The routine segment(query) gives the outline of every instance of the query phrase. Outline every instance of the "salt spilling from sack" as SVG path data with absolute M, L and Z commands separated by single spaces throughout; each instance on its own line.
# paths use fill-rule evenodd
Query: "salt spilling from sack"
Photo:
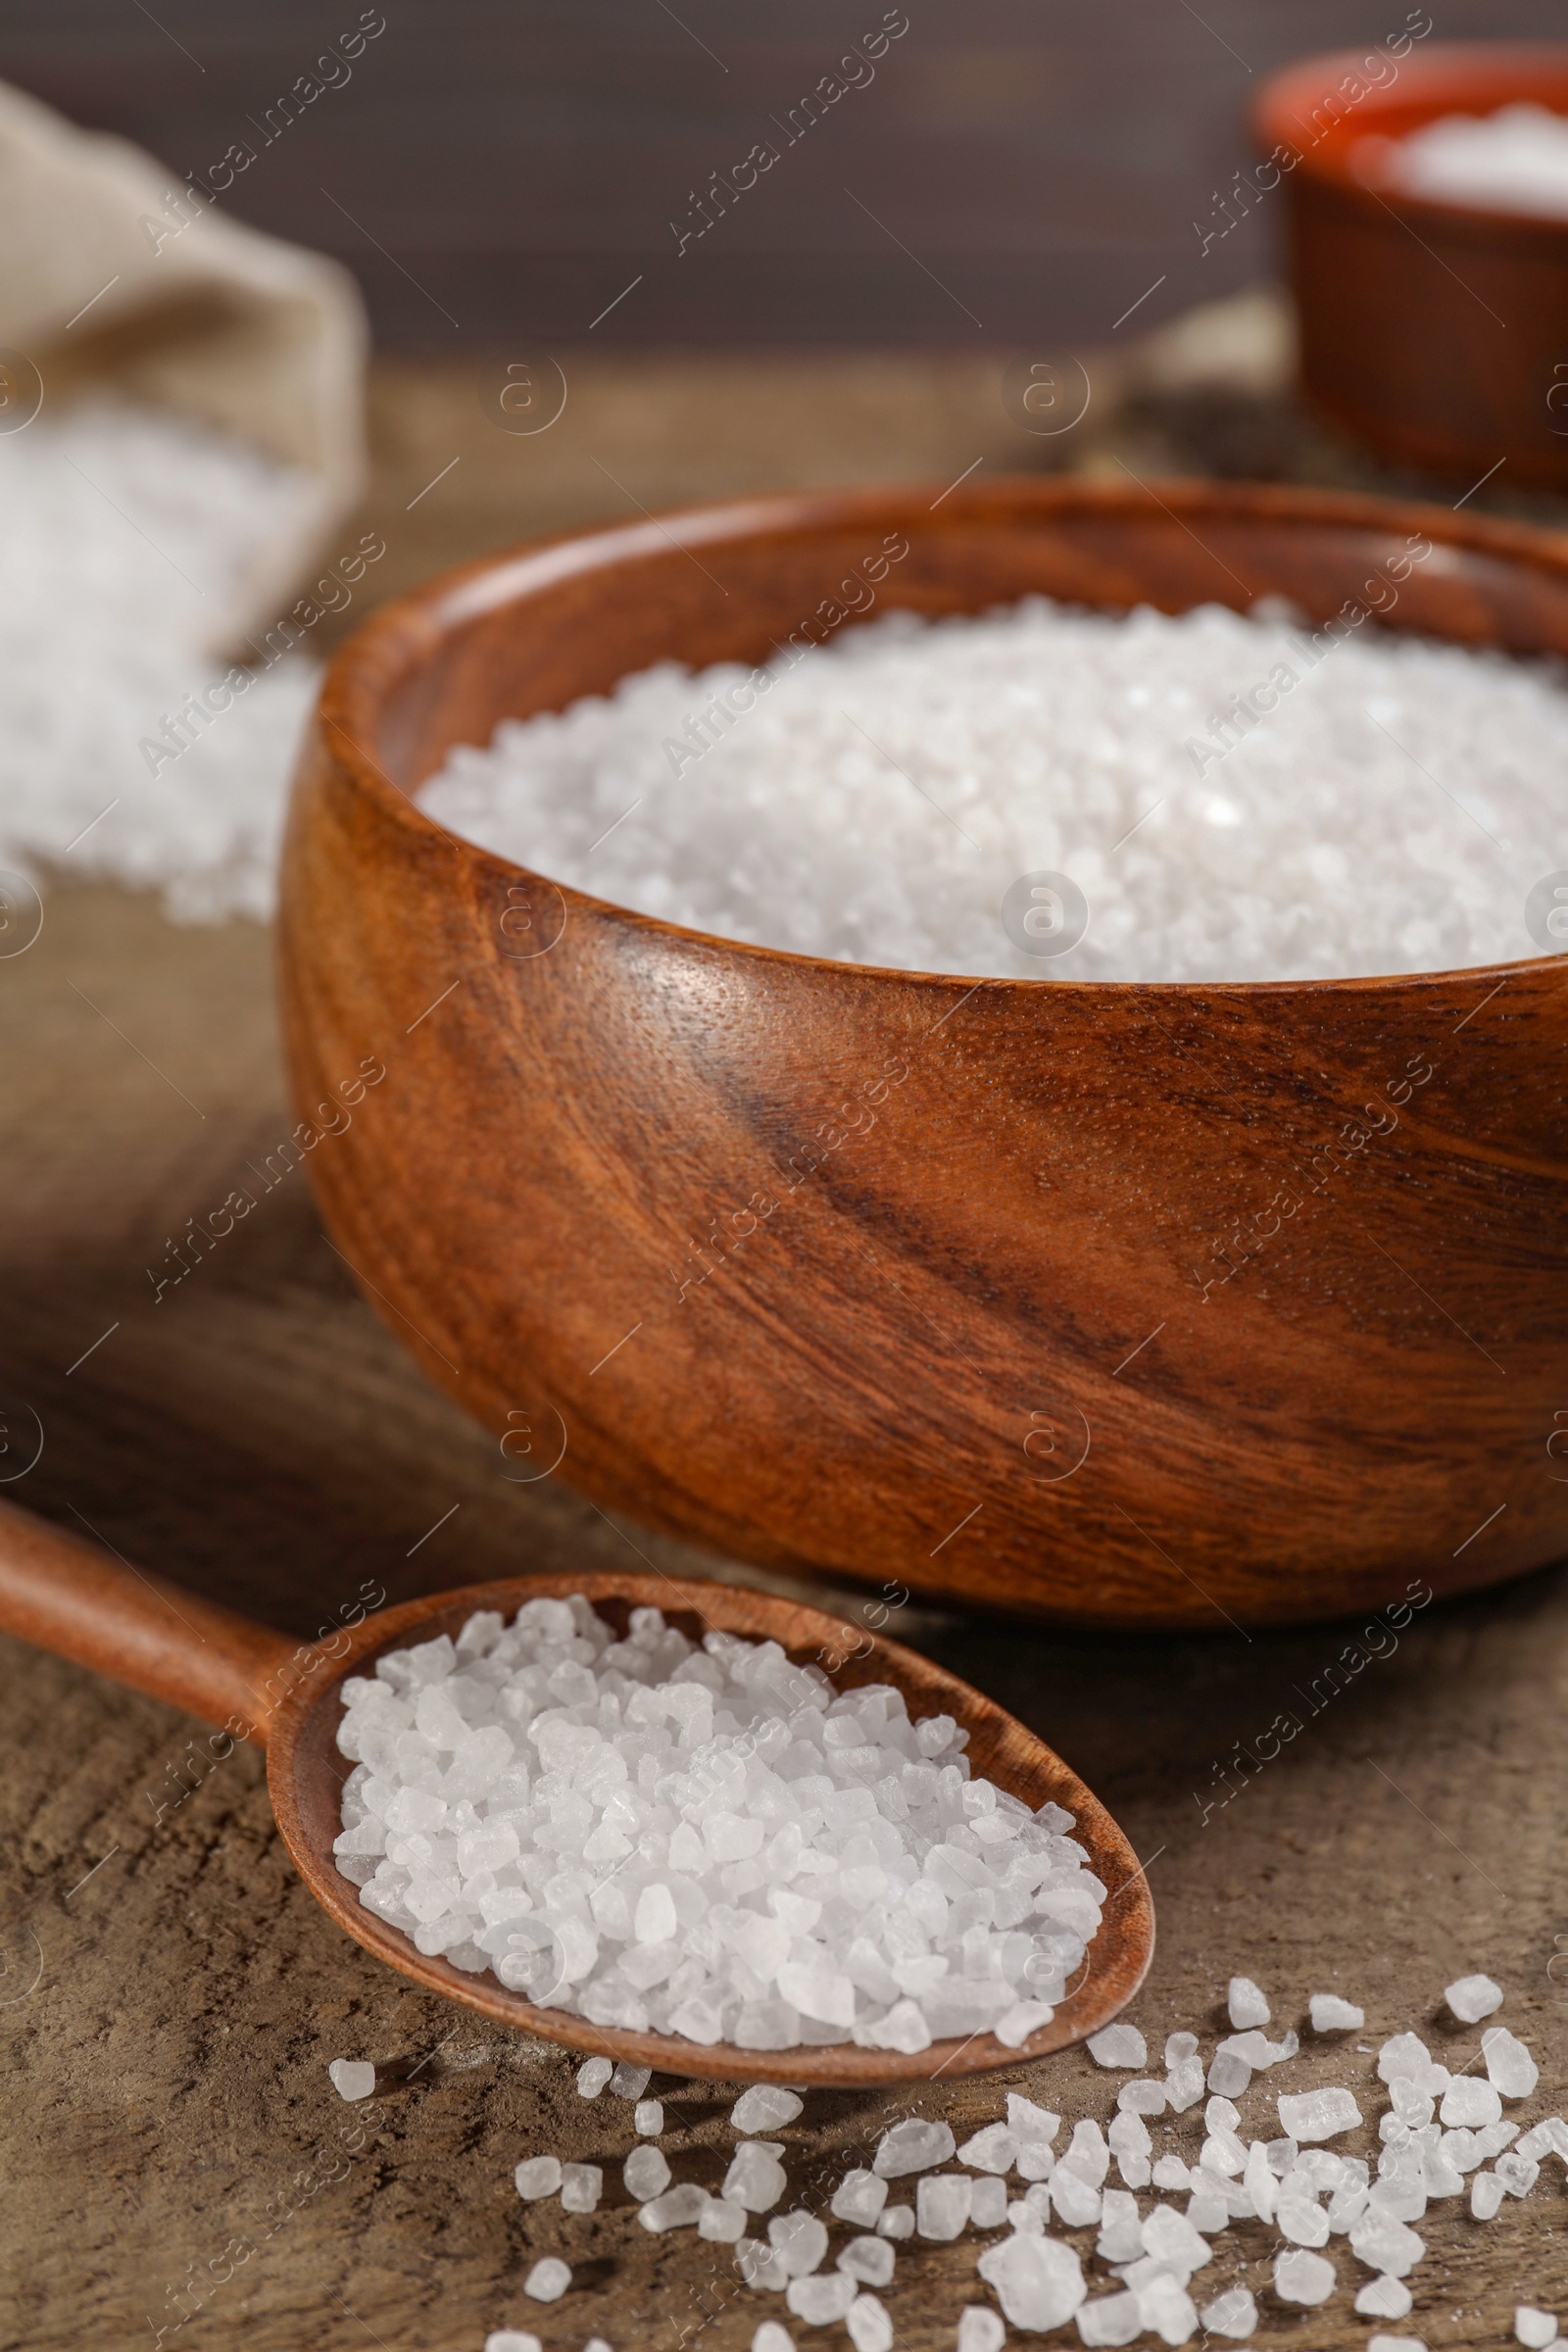
M 1488 117 L 1456 113 L 1442 117 L 1397 139 L 1374 137 L 1358 141 L 1353 160 L 1366 176 L 1408 195 L 1460 204 L 1568 219 L 1568 120 L 1535 103 L 1505 105 Z
M 666 663 L 556 714 L 501 723 L 488 750 L 457 749 L 419 799 L 450 829 L 553 879 L 700 930 L 803 953 L 905 968 L 1082 980 L 1242 980 L 1437 969 L 1540 954 L 1523 921 L 1530 887 L 1564 863 L 1559 780 L 1568 761 L 1568 699 L 1560 667 L 1344 624 L 1336 636 L 1210 606 L 1174 618 L 1145 608 L 1117 616 L 1032 599 L 1004 612 L 927 624 L 898 612 L 752 672 L 724 664 L 694 676 Z M 1089 902 L 1082 941 L 1053 961 L 1019 951 L 998 911 L 1010 885 L 1037 872 L 1065 873 Z M 1408 577 L 1420 549 L 1390 561 Z
M 183 920 L 270 911 L 290 765 L 318 675 L 314 663 L 282 653 L 294 629 L 258 643 L 259 665 L 235 669 L 229 662 L 248 565 L 310 494 L 304 479 L 253 449 L 170 415 L 100 399 L 0 434 L 0 633 L 7 651 L 0 696 L 5 786 L 0 798 L 0 865 L 44 882 L 51 873 L 163 887 L 169 911 Z
M 963 1730 L 942 1714 L 910 1723 L 901 1692 L 877 1685 L 840 1693 L 817 1667 L 793 1665 L 779 1646 L 710 1631 L 699 1649 L 655 1609 L 634 1609 L 623 1641 L 580 1597 L 528 1601 L 509 1629 L 498 1612 L 477 1612 L 460 1633 L 379 1657 L 374 1677 L 346 1680 L 339 1748 L 352 1759 L 335 1855 L 366 1905 L 431 1953 L 600 2025 L 762 2048 L 849 2041 L 913 2053 L 938 2037 L 993 2031 L 1015 2047 L 1047 2021 L 1098 1927 L 1105 1890 L 1071 1835 L 1073 1816 L 1050 1802 L 1036 1813 L 969 1769 Z M 630 2170 L 659 2154 L 645 2143 L 626 2163 Z

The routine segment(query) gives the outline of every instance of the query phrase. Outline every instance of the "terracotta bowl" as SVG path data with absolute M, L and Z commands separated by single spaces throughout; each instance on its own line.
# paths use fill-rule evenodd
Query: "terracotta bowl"
M 1263 86 L 1252 124 L 1286 196 L 1292 279 L 1299 318 L 1303 388 L 1321 408 L 1385 460 L 1472 483 L 1505 460 L 1504 483 L 1568 488 L 1568 220 L 1403 195 L 1363 180 L 1352 161 L 1357 142 L 1370 134 L 1398 138 L 1450 112 L 1486 115 L 1506 104 L 1528 100 L 1568 116 L 1568 48 L 1478 44 L 1417 45 L 1396 62 L 1372 51 L 1375 74 L 1397 64 L 1397 76 L 1370 89 L 1363 51 L 1349 51 L 1295 64 Z
M 371 1299 L 429 1374 L 497 1433 L 497 1477 L 564 1476 L 605 1505 L 731 1556 L 1090 1622 L 1206 1625 L 1325 1615 L 1501 1579 L 1568 1549 L 1568 1463 L 1555 1458 L 1568 1401 L 1567 961 L 1378 980 L 1206 986 L 960 979 L 819 961 L 692 933 L 564 888 L 444 833 L 409 798 L 456 743 L 485 743 L 501 716 L 558 709 L 660 659 L 758 661 L 813 612 L 830 627 L 840 584 L 888 542 L 907 549 L 879 580 L 874 611 L 967 612 L 1037 591 L 1110 608 L 1290 596 L 1318 619 L 1338 612 L 1417 531 L 1435 543 L 1393 608 L 1397 625 L 1465 643 L 1568 652 L 1568 539 L 1363 497 L 1240 486 L 1026 482 L 756 501 L 562 540 L 483 563 L 376 614 L 335 660 L 298 775 L 285 858 L 281 979 L 298 1137 L 330 1233 Z

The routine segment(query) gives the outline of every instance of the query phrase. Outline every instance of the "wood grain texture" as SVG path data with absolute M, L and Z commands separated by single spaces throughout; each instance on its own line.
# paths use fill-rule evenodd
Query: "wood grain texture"
M 455 742 L 485 742 L 500 717 L 559 708 L 659 659 L 759 661 L 883 540 L 905 546 L 885 600 L 933 615 L 1041 592 L 1111 607 L 1286 595 L 1321 621 L 1419 533 L 1438 551 L 1402 584 L 1396 625 L 1460 642 L 1568 652 L 1568 545 L 1545 532 L 1377 500 L 1248 487 L 1013 481 L 956 491 L 933 514 L 930 490 L 751 502 L 528 550 L 444 581 L 379 614 L 336 659 L 298 781 L 285 864 L 280 972 L 302 1149 L 340 1251 L 424 1368 L 514 1448 L 534 1445 L 594 1498 L 727 1554 L 1091 1622 L 1203 1623 L 1330 1615 L 1426 1575 L 1450 1592 L 1557 1557 L 1568 1517 L 1546 1446 L 1568 1375 L 1568 1340 L 1551 1299 L 1568 1266 L 1559 1056 L 1568 1038 L 1568 964 L 1561 959 L 1379 981 L 1152 987 L 934 977 L 822 962 L 711 939 L 613 907 L 447 836 L 408 797 Z M 388 1071 L 339 1137 L 338 1092 L 368 1053 Z
M 1298 156 L 1286 177 L 1290 272 L 1300 320 L 1302 379 L 1310 398 L 1386 461 L 1469 482 L 1505 463 L 1515 481 L 1560 491 L 1568 487 L 1568 384 L 1557 371 L 1568 328 L 1568 220 L 1369 189 L 1354 168 L 1356 142 L 1372 134 L 1398 138 L 1450 112 L 1483 115 L 1519 100 L 1568 113 L 1568 48 L 1475 42 L 1418 47 L 1399 62 L 1396 78 L 1350 101 L 1333 94 L 1351 87 L 1364 53 L 1348 51 L 1293 65 L 1266 84 L 1254 107 L 1254 130 L 1265 151 Z

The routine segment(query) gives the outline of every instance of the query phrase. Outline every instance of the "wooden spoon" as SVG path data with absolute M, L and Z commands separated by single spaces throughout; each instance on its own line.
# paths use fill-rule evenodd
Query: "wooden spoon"
M 0 1503 L 0 1628 L 266 1746 L 270 1796 L 281 1836 L 308 1886 L 336 1923 L 378 1957 L 421 1984 L 505 2024 L 572 2048 L 682 2076 L 857 2085 L 908 2082 L 1019 2065 L 1098 2032 L 1133 1997 L 1152 1962 L 1154 1933 L 1151 1890 L 1126 1838 L 1102 1804 L 1053 1750 L 996 1704 L 922 1655 L 814 1609 L 762 1592 L 714 1583 L 599 1572 L 513 1579 L 421 1597 L 382 1612 L 328 1642 L 302 1645 L 107 1553 L 17 1507 Z M 797 1663 L 820 1662 L 841 1689 L 885 1682 L 903 1691 L 912 1717 L 946 1712 L 967 1730 L 973 1768 L 1034 1808 L 1050 1799 L 1072 1811 L 1092 1867 L 1110 1892 L 1079 1981 L 1049 2023 L 1015 2050 L 985 2034 L 938 2041 L 913 2056 L 845 2044 L 758 2052 L 722 2042 L 708 2048 L 679 2036 L 605 2029 L 420 1953 L 406 1936 L 368 1911 L 333 1860 L 348 1762 L 336 1748 L 344 1678 L 371 1672 L 381 1652 L 458 1631 L 476 1609 L 513 1613 L 529 1598 L 580 1593 L 620 1633 L 633 1607 L 657 1606 L 692 1640 L 712 1629 L 779 1642 Z

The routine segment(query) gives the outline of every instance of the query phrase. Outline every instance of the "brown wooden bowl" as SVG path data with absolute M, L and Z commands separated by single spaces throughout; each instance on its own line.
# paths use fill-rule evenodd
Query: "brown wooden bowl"
M 280 975 L 300 1139 L 330 1232 L 369 1296 L 431 1375 L 498 1434 L 497 1476 L 559 1472 L 605 1504 L 729 1555 L 1086 1621 L 1205 1625 L 1320 1616 L 1490 1582 L 1549 1560 L 1566 1547 L 1568 1493 L 1549 1448 L 1568 1391 L 1563 1113 L 1568 970 L 1563 958 L 1384 980 L 1153 986 L 965 979 L 825 962 L 698 935 L 559 886 L 443 832 L 408 797 L 457 743 L 485 743 L 501 716 L 558 709 L 660 659 L 759 661 L 888 539 L 905 547 L 875 605 L 961 612 L 1035 592 L 1110 607 L 1288 596 L 1322 620 L 1417 531 L 1435 544 L 1398 592 L 1397 625 L 1469 644 L 1568 652 L 1568 539 L 1367 497 L 1249 486 L 1004 481 L 937 496 L 931 488 L 749 502 L 545 544 L 449 577 L 374 616 L 334 662 L 299 772 L 285 856 Z
M 297 1644 L 0 1499 L 0 1628 L 181 1708 L 267 1748 L 269 1788 L 280 1833 L 304 1881 L 338 1926 L 403 1975 L 496 2021 L 571 2048 L 691 2077 L 869 2087 L 1023 2065 L 1098 2032 L 1135 1995 L 1152 1959 L 1155 1927 L 1149 1884 L 1122 1831 L 1094 1794 L 1045 1742 L 996 1704 L 922 1655 L 807 1606 L 744 1588 L 644 1575 L 594 1572 L 502 1581 L 420 1597 L 314 1643 Z M 1078 1978 L 1048 2023 L 1015 2049 L 985 2034 L 936 2041 L 914 2055 L 839 2043 L 764 2051 L 600 2027 L 559 2008 L 537 2006 L 491 1975 L 461 1972 L 366 1909 L 333 1859 L 349 1764 L 337 1747 L 344 1680 L 370 1672 L 385 1651 L 459 1631 L 477 1609 L 513 1614 L 529 1599 L 576 1593 L 622 1634 L 633 1607 L 657 1607 L 695 1642 L 710 1629 L 779 1643 L 798 1664 L 819 1663 L 840 1690 L 882 1682 L 903 1691 L 912 1718 L 947 1713 L 968 1732 L 972 1768 L 1035 1809 L 1049 1800 L 1066 1807 L 1107 1898 Z
M 1396 77 L 1369 89 L 1365 51 L 1348 51 L 1296 63 L 1266 82 L 1254 107 L 1253 127 L 1277 185 L 1284 185 L 1293 287 L 1300 323 L 1300 368 L 1304 389 L 1327 414 L 1387 461 L 1472 483 L 1506 461 L 1500 483 L 1568 488 L 1568 220 L 1409 196 L 1366 183 L 1351 163 L 1356 142 L 1370 133 L 1398 138 L 1448 113 L 1490 114 L 1501 105 L 1527 100 L 1568 116 L 1568 47 L 1469 43 L 1414 47 L 1398 62 L 1383 56 L 1378 74 L 1396 62 Z

